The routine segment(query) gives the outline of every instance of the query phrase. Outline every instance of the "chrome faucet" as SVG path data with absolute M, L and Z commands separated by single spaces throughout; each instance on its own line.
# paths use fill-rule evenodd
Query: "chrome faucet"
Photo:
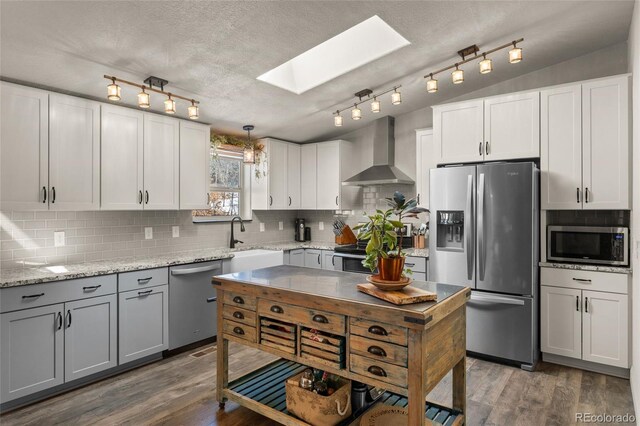
M 238 220 L 240 221 L 241 229 L 240 227 L 241 232 L 245 232 L 245 229 L 244 224 L 240 216 L 234 216 L 231 221 L 230 224 L 231 228 L 230 243 L 229 247 L 233 249 L 234 248 L 236 243 L 243 243 L 243 241 L 237 240 L 234 237 L 234 223 L 237 219 Z

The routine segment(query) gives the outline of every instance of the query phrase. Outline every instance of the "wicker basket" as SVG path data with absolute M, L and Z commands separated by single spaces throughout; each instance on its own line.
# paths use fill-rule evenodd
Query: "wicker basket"
M 286 403 L 287 411 L 308 423 L 315 426 L 334 426 L 350 416 L 352 412 L 350 399 L 351 393 L 351 381 L 343 379 L 339 388 L 330 396 L 321 396 L 309 390 L 300 387 L 299 382 L 302 372 L 287 379 L 286 384 Z

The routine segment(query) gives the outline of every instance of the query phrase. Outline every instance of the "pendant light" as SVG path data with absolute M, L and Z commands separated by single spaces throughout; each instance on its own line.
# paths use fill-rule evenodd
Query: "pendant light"
M 397 88 L 394 88 L 394 92 L 391 95 L 391 102 L 393 105 L 397 105 L 401 104 L 402 100 L 401 99 L 401 93 L 397 91 Z
M 513 47 L 509 52 L 509 61 L 512 65 L 513 64 L 520 62 L 522 59 L 522 48 L 517 48 L 515 40 L 513 43 Z
M 343 126 L 343 118 L 340 114 L 340 110 L 336 111 L 334 118 L 334 124 L 336 127 L 340 127 Z
M 483 60 L 479 62 L 479 72 L 482 74 L 486 74 L 491 72 L 493 68 L 492 67 L 492 60 L 487 58 L 486 59 L 486 54 L 483 54 Z
M 112 78 L 112 83 L 107 86 L 108 99 L 114 101 L 119 101 L 121 98 L 121 90 L 120 86 L 116 85 L 115 78 Z
M 464 71 L 458 68 L 458 66 L 456 63 L 455 67 L 456 67 L 454 71 L 453 71 L 451 75 L 453 84 L 459 84 L 463 82 L 464 80 Z
M 138 106 L 145 109 L 150 108 L 150 95 L 146 92 L 145 91 L 144 87 L 142 87 L 142 91 L 137 95 L 138 102 Z
M 362 117 L 362 113 L 360 109 L 358 108 L 357 104 L 354 104 L 354 107 L 351 112 L 351 116 L 353 120 L 360 120 Z
M 379 113 L 381 110 L 380 100 L 379 102 L 375 96 L 374 99 L 371 104 L 371 112 L 374 113 Z
M 244 148 L 243 153 L 243 163 L 248 164 L 255 164 L 255 151 L 253 145 L 251 141 L 251 137 L 250 132 L 254 129 L 254 125 L 243 125 L 243 130 L 247 131 L 247 142 Z
M 436 93 L 438 90 L 438 80 L 437 80 L 433 78 L 433 74 L 430 74 L 430 77 L 428 81 L 427 79 L 427 92 L 430 93 Z
M 176 105 L 175 101 L 171 98 L 171 94 L 169 92 L 168 97 L 168 99 L 164 101 L 165 113 L 170 114 L 175 114 L 176 110 Z
M 195 100 L 191 100 L 192 104 L 187 108 L 189 118 L 193 120 L 197 120 L 199 117 L 199 107 L 195 104 Z

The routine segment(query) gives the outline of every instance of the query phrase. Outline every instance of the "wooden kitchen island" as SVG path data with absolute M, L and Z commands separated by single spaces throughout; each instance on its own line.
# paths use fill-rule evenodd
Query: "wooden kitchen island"
M 285 265 L 213 277 L 212 283 L 217 288 L 218 326 L 217 374 L 217 396 L 221 409 L 229 399 L 285 425 L 307 425 L 286 411 L 284 383 L 288 377 L 298 373 L 308 366 L 321 369 L 343 377 L 385 389 L 386 393 L 380 399 L 381 403 L 408 407 L 409 425 L 424 425 L 426 418 L 447 425 L 464 424 L 466 394 L 465 371 L 466 321 L 465 304 L 471 294 L 469 288 L 428 282 L 414 282 L 413 286 L 437 293 L 437 301 L 403 306 L 397 306 L 357 291 L 356 285 L 365 282 L 365 276 L 360 274 L 289 266 Z M 228 378 L 228 341 L 240 343 L 281 357 L 281 359 L 229 383 Z M 438 406 L 425 401 L 426 395 L 453 369 L 453 399 L 451 407 Z M 308 338 L 317 332 L 324 336 L 322 342 Z M 358 425 L 355 416 L 350 423 Z

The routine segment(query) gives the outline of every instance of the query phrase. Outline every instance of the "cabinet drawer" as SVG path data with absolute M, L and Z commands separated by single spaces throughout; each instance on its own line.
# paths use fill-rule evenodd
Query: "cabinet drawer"
M 238 294 L 226 291 L 225 290 L 223 300 L 225 304 L 231 305 L 243 308 L 248 310 L 255 311 L 257 303 L 256 302 L 256 297 L 252 296 Z
M 294 323 L 308 326 L 308 327 L 336 334 L 344 335 L 346 328 L 346 317 L 342 315 L 327 312 L 323 311 L 285 304 L 278 302 L 265 299 L 260 299 L 258 303 L 258 311 L 260 315 L 264 315 Z
M 121 292 L 135 290 L 142 288 L 168 284 L 168 268 L 158 268 L 154 269 L 150 269 L 123 273 L 118 274 L 118 291 Z
M 407 346 L 407 329 L 399 326 L 351 317 L 350 320 L 350 333 L 370 338 L 376 340 L 392 343 L 404 346 Z
M 223 308 L 223 315 L 226 320 L 229 320 L 242 323 L 251 326 L 256 327 L 256 312 L 234 306 L 225 304 Z
M 592 271 L 576 270 L 556 268 L 541 267 L 541 285 L 559 287 L 608 292 L 613 293 L 628 294 L 629 286 L 629 275 L 616 273 Z
M 297 324 L 305 317 L 304 308 L 266 299 L 259 299 L 257 310 L 259 315 L 291 323 Z
M 46 283 L 5 288 L 0 290 L 0 313 L 54 304 L 69 301 L 101 296 L 116 293 L 117 289 L 116 278 L 116 274 Z
M 255 343 L 256 341 L 256 328 L 240 323 L 232 321 L 225 320 L 223 329 L 226 334 L 230 335 Z
M 355 335 L 350 335 L 350 353 L 385 362 L 405 367 L 407 366 L 407 347 L 395 345 L 395 344 L 383 342 Z
M 407 387 L 407 369 L 399 366 L 379 361 L 353 354 L 350 355 L 350 368 L 351 372 L 376 379 L 381 381 L 399 386 L 405 388 Z
M 410 269 L 414 272 L 426 273 L 426 259 L 422 257 L 415 257 L 407 256 L 405 260 L 405 267 Z

